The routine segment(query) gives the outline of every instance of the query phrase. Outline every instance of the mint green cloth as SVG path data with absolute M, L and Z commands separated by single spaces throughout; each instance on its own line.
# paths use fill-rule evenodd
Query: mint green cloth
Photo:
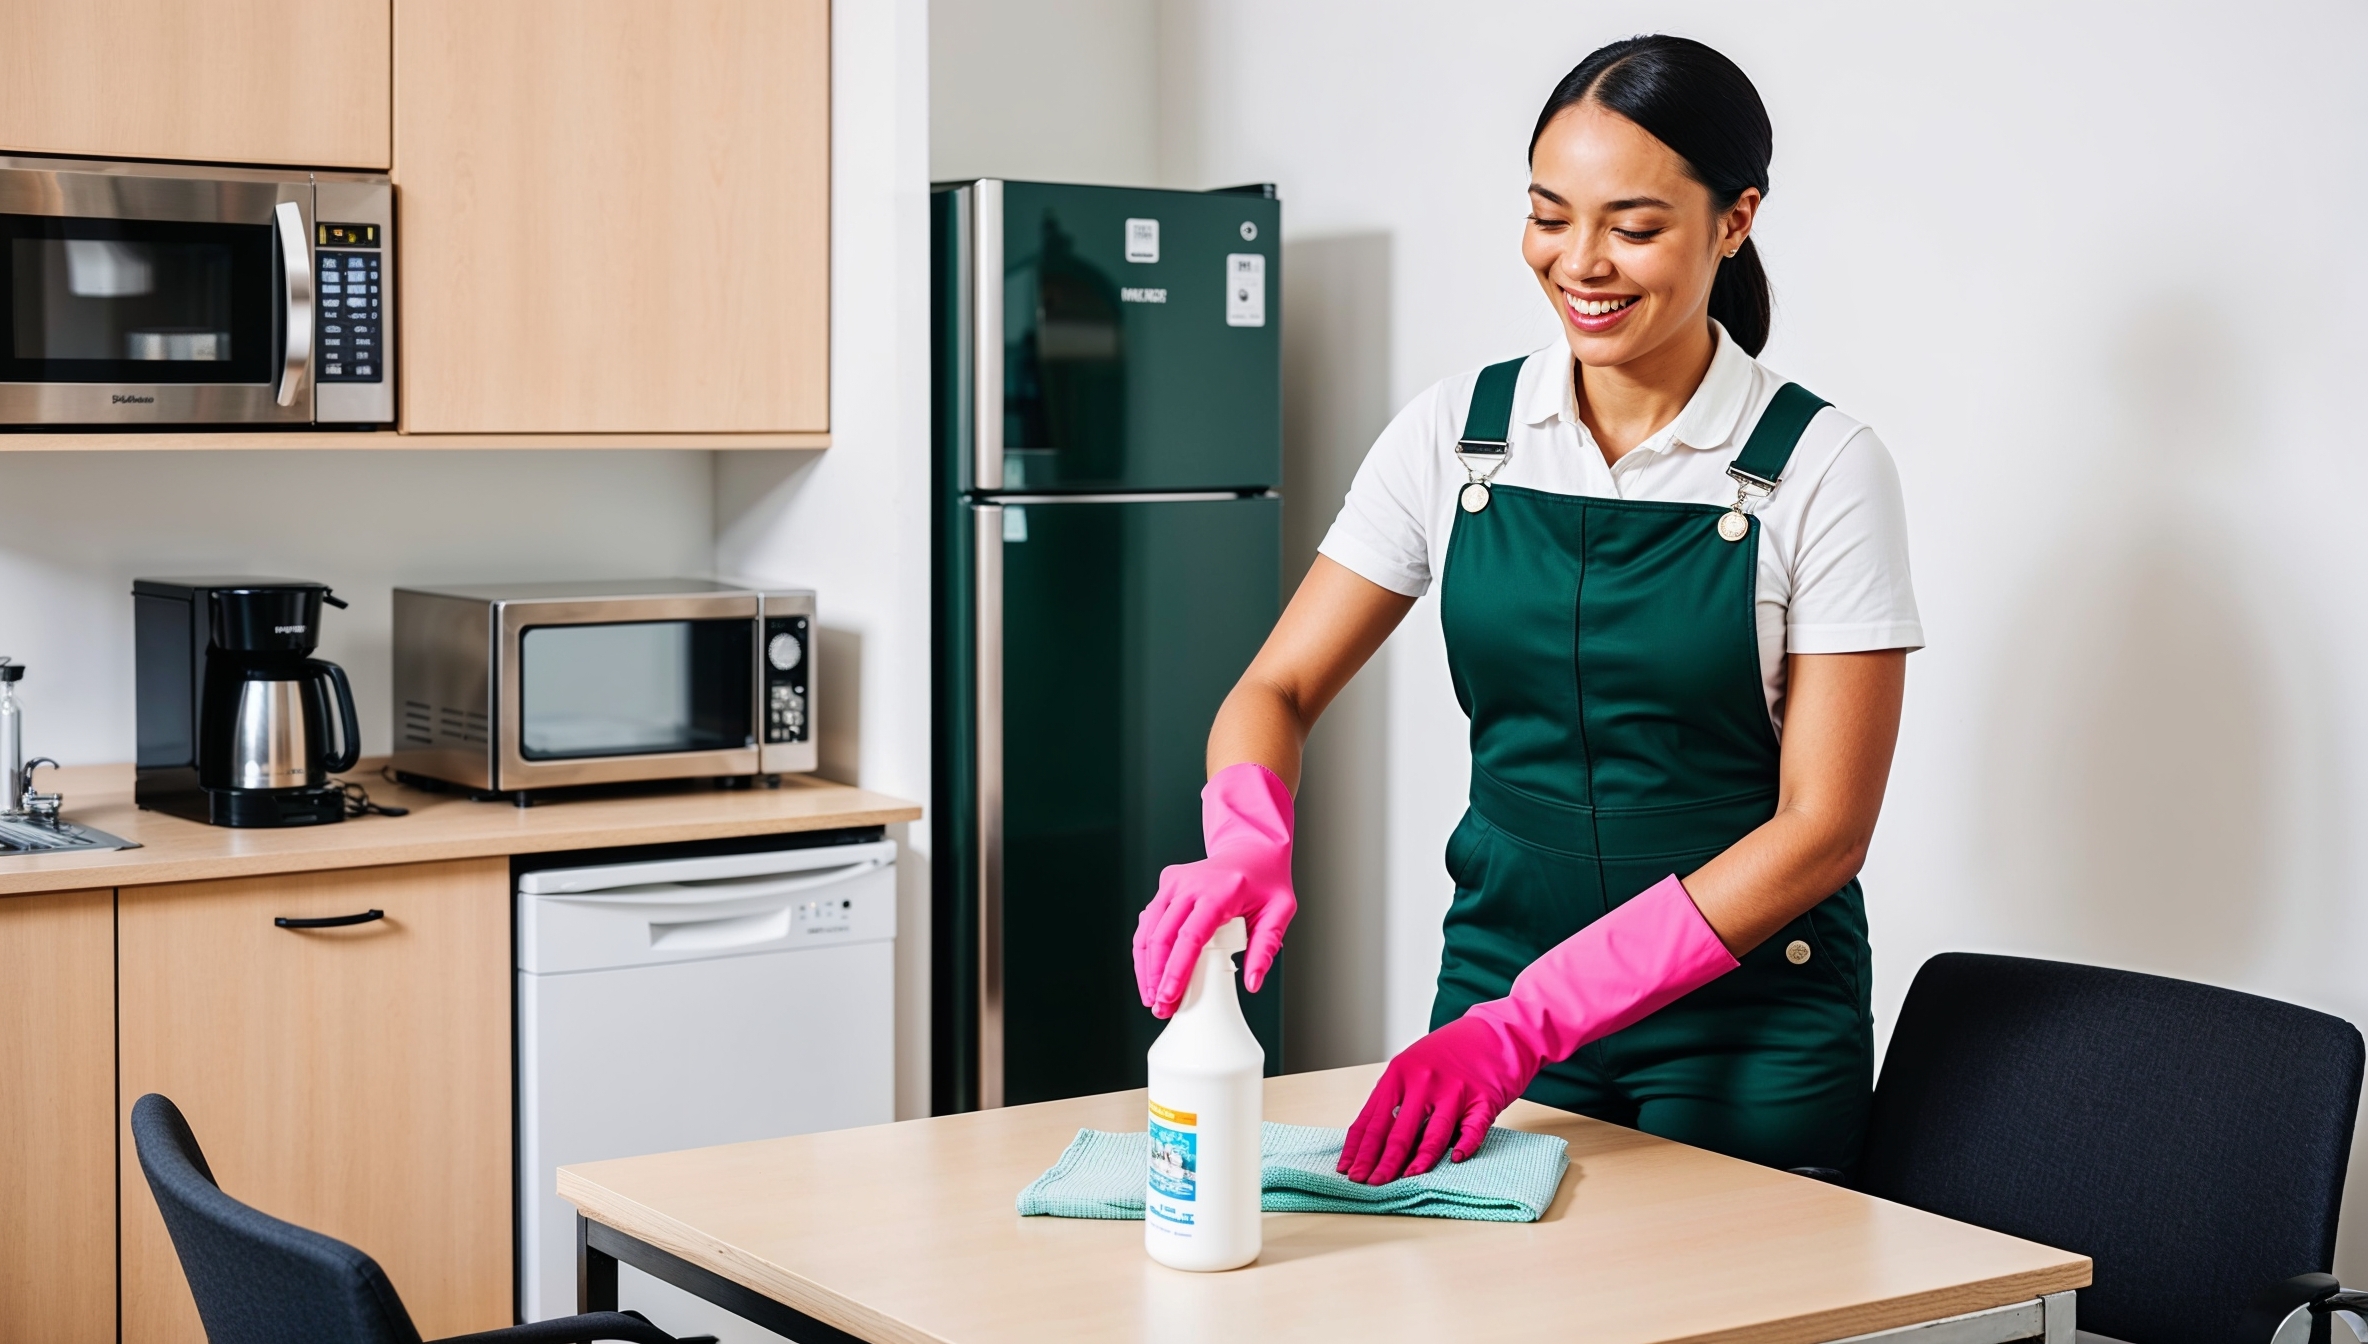
M 1267 1122 L 1262 1131 L 1262 1208 L 1267 1211 L 1384 1214 L 1506 1222 L 1535 1222 L 1552 1201 L 1569 1164 L 1566 1141 L 1558 1137 L 1492 1127 L 1477 1153 L 1460 1163 L 1443 1162 L 1429 1172 L 1376 1187 L 1355 1182 L 1335 1171 L 1346 1131 Z M 1017 1196 L 1019 1214 L 1077 1218 L 1142 1219 L 1149 1154 L 1147 1133 L 1111 1133 L 1082 1128 L 1057 1162 Z

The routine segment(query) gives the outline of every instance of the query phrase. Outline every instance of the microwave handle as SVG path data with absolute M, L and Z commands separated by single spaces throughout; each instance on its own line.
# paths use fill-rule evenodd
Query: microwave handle
M 297 202 L 282 201 L 274 209 L 283 265 L 284 359 L 275 401 L 281 408 L 293 405 L 310 368 L 313 353 L 315 312 L 311 252 L 301 208 Z

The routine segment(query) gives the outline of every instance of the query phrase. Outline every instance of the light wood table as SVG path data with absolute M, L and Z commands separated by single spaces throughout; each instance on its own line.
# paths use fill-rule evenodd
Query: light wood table
M 1128 1131 L 1144 1125 L 1145 1094 L 1141 1091 L 561 1168 L 557 1191 L 579 1207 L 586 1309 L 613 1305 L 618 1258 L 810 1344 L 853 1338 L 884 1344 L 958 1344 L 1058 1340 L 1224 1341 L 1574 1339 L 1606 1344 L 1747 1340 L 1759 1344 L 1827 1341 L 1910 1327 L 1900 1338 L 1932 1344 L 2071 1337 L 2070 1291 L 2091 1281 L 2086 1258 L 1542 1106 L 1517 1102 L 1498 1123 L 1566 1137 L 1572 1165 L 1546 1217 L 1528 1226 L 1375 1215 L 1266 1214 L 1263 1253 L 1253 1266 L 1219 1275 L 1172 1272 L 1144 1255 L 1141 1223 L 1018 1217 L 1016 1193 L 1053 1162 L 1079 1127 Z M 1345 1126 L 1378 1075 L 1379 1065 L 1269 1079 L 1266 1118 L 1293 1123 Z

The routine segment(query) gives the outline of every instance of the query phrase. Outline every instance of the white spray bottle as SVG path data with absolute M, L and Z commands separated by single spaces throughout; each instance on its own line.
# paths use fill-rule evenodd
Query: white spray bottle
M 1148 1055 L 1150 1158 L 1146 1194 L 1145 1242 L 1150 1257 L 1173 1268 L 1197 1271 L 1228 1270 L 1255 1261 L 1262 1244 L 1260 1164 L 1264 1051 L 1243 1017 L 1235 989 L 1233 955 L 1247 949 L 1246 923 L 1238 917 L 1221 926 L 1202 951 L 1186 994 Z

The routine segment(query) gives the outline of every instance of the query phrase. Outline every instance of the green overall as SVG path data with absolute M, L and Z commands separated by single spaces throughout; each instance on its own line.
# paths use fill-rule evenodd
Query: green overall
M 1458 511 L 1444 565 L 1441 611 L 1454 687 L 1471 724 L 1471 804 L 1445 851 L 1455 887 L 1432 1018 L 1435 1028 L 1508 991 L 1515 976 L 1541 954 L 1668 874 L 1688 875 L 1774 815 L 1780 749 L 1764 699 L 1755 617 L 1760 520 L 1729 542 L 1719 529 L 1724 506 L 1564 495 L 1499 485 L 1483 489 L 1480 512 Z M 1744 956 L 1739 969 L 1539 1073 L 1526 1097 L 1767 1165 L 1849 1168 L 1857 1159 L 1872 1080 L 1869 950 L 1862 894 L 1855 880 Z M 1735 469 L 1774 483 L 1821 400 L 1787 383 L 1755 426 Z M 1463 453 L 1503 452 L 1519 359 L 1483 371 L 1465 426 Z

